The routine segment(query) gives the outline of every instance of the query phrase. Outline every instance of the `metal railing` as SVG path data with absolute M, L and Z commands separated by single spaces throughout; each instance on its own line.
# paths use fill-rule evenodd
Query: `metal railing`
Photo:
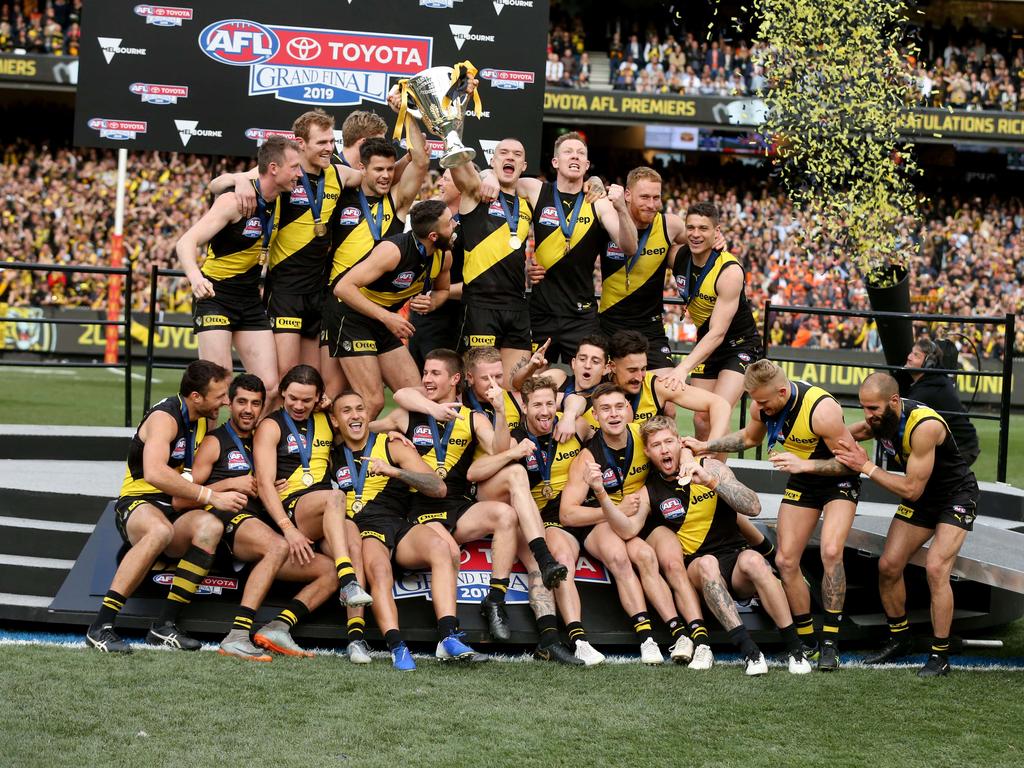
M 124 282 L 122 316 L 120 320 L 108 320 L 84 321 L 80 319 L 65 319 L 50 317 L 18 317 L 15 322 L 36 324 L 55 325 L 120 326 L 124 354 L 121 362 L 112 363 L 96 362 L 76 362 L 74 368 L 102 368 L 123 370 L 125 382 L 124 397 L 124 426 L 129 427 L 133 425 L 132 412 L 132 378 L 133 356 L 131 338 L 131 311 L 133 296 L 132 272 L 130 267 L 104 267 L 100 266 L 44 264 L 20 262 L 1 262 L 0 267 L 5 270 L 50 273 L 116 275 L 126 278 Z M 25 367 L 62 367 L 64 363 L 58 362 L 10 360 L 4 355 L 0 355 L 0 366 Z M 10 322 L 5 317 L 1 321 Z

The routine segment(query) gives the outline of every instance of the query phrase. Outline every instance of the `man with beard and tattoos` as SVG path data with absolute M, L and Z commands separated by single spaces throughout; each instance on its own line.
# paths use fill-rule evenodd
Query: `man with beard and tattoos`
M 891 635 L 881 651 L 866 661 L 879 664 L 910 652 L 912 645 L 906 613 L 906 595 L 903 572 L 912 555 L 931 539 L 925 564 L 931 596 L 931 614 L 934 637 L 929 658 L 917 674 L 923 678 L 949 675 L 949 634 L 953 613 L 953 595 L 950 585 L 950 575 L 957 556 L 976 517 L 979 487 L 945 420 L 931 408 L 916 401 L 899 397 L 898 382 L 889 374 L 878 372 L 866 377 L 858 393 L 866 420 L 853 425 L 850 430 L 856 440 L 877 439 L 892 463 L 905 474 L 889 472 L 871 462 L 862 447 L 844 439 L 835 448 L 836 459 L 902 499 L 891 523 L 879 565 L 879 588 Z
M 825 389 L 800 381 L 790 382 L 782 368 L 766 358 L 749 365 L 744 374 L 744 386 L 751 399 L 750 420 L 745 429 L 706 442 L 687 437 L 683 443 L 695 454 L 738 452 L 759 445 L 767 435 L 769 458 L 774 468 L 791 474 L 778 513 L 778 553 L 775 560 L 808 658 L 817 658 L 819 671 L 835 670 L 840 666 L 837 644 L 846 589 L 843 549 L 855 515 L 861 480 L 835 458 L 834 452 L 842 439 L 851 445 L 854 441 L 844 422 L 841 405 Z M 824 637 L 820 649 L 815 637 L 809 590 L 800 568 L 800 560 L 819 517 L 823 515 L 820 550 L 823 567 L 821 600 L 825 613 L 822 628 Z

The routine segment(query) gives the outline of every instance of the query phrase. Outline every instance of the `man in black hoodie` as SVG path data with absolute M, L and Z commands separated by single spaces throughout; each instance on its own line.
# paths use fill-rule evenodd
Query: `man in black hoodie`
M 900 371 L 895 375 L 899 382 L 901 396 L 921 402 L 940 412 L 950 429 L 961 454 L 969 465 L 973 465 L 980 452 L 977 433 L 962 404 L 953 378 L 946 374 L 928 371 Z M 921 338 L 915 343 L 907 357 L 906 368 L 956 368 L 955 360 L 947 365 L 943 347 L 927 338 Z

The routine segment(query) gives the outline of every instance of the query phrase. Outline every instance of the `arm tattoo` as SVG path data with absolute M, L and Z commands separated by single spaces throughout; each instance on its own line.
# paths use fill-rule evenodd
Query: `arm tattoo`
M 537 618 L 547 615 L 551 615 L 556 613 L 556 607 L 552 591 L 543 586 L 542 578 L 539 571 L 530 571 L 528 575 L 528 597 L 529 603 L 533 612 Z
M 707 450 L 714 453 L 727 453 L 743 451 L 746 447 L 746 443 L 744 433 L 739 431 L 707 443 Z
M 821 459 L 812 461 L 814 467 L 810 470 L 810 474 L 832 476 L 850 475 L 855 473 L 847 467 L 839 462 L 835 457 L 831 459 Z
M 846 589 L 846 582 L 844 564 L 840 561 L 830 568 L 825 570 L 821 586 L 823 607 L 829 611 L 837 612 L 842 611 L 845 599 Z
M 398 474 L 397 479 L 415 489 L 429 495 L 438 493 L 441 489 L 443 480 L 435 473 L 431 472 L 424 473 L 422 472 L 412 472 L 398 467 Z
M 715 579 L 704 579 L 702 591 L 705 602 L 722 625 L 728 630 L 740 626 L 742 622 L 738 614 L 735 602 L 728 592 L 722 577 L 719 573 Z
M 529 355 L 525 355 L 516 363 L 515 363 L 510 372 L 511 378 L 514 378 L 517 373 L 528 366 L 530 362 L 531 357 Z
M 759 498 L 755 492 L 738 481 L 731 472 L 727 474 L 720 472 L 718 484 L 715 489 L 718 496 L 737 512 L 749 517 L 757 516 L 760 512 L 761 507 Z

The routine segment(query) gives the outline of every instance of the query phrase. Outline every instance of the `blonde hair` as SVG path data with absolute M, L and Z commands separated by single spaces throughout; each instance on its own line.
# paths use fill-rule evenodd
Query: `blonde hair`
M 642 442 L 645 448 L 651 437 L 658 432 L 667 429 L 674 435 L 678 436 L 678 430 L 675 421 L 661 414 L 652 417 L 645 422 L 641 427 L 640 432 Z
M 545 375 L 527 378 L 521 386 L 520 391 L 524 401 L 528 401 L 530 396 L 536 391 L 544 389 L 550 389 L 557 398 L 558 390 L 553 379 Z
M 308 141 L 310 137 L 310 130 L 313 125 L 322 129 L 333 130 L 335 122 L 333 117 L 321 109 L 317 108 L 306 112 L 299 116 L 293 123 L 292 130 L 296 137 Z
M 387 125 L 381 117 L 373 112 L 362 110 L 351 112 L 342 123 L 342 138 L 343 146 L 347 148 L 352 146 L 361 139 L 385 136 L 387 132 Z
M 658 183 L 662 183 L 662 176 L 653 168 L 641 166 L 631 170 L 627 176 L 627 188 L 631 189 L 640 181 L 650 181 Z
M 747 366 L 744 376 L 744 387 L 747 391 L 751 392 L 764 386 L 777 383 L 781 386 L 782 382 L 786 377 L 784 370 L 775 363 L 767 359 L 761 359 Z
M 465 367 L 469 372 L 477 365 L 487 363 L 501 362 L 501 353 L 496 347 L 472 347 L 464 355 Z

